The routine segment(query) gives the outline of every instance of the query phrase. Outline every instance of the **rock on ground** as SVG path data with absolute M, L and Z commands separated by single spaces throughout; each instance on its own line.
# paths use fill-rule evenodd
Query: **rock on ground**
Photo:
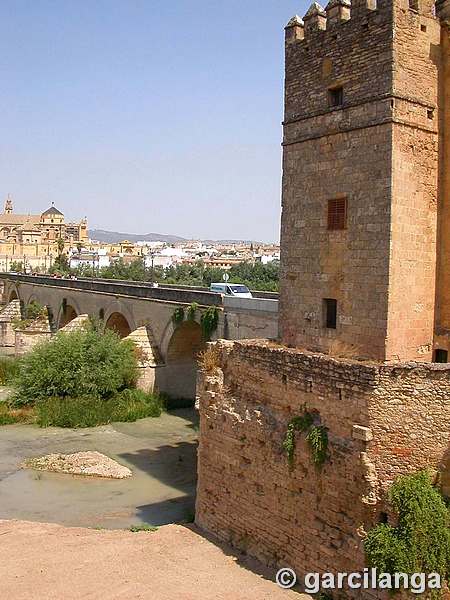
M 28 459 L 22 465 L 23 468 L 31 468 L 37 470 L 41 470 L 80 475 L 119 479 L 130 477 L 132 474 L 131 470 L 103 454 L 96 451 L 89 451 L 70 454 L 51 454 L 41 457 Z

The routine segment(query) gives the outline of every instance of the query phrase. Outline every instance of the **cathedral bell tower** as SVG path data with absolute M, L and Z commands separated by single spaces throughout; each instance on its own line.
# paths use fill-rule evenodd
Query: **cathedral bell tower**
M 13 212 L 13 205 L 12 200 L 9 193 L 5 202 L 4 209 L 4 214 L 12 214 Z

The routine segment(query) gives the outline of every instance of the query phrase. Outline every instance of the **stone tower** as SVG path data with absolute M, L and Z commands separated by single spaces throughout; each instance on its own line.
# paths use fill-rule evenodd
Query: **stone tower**
M 331 0 L 325 9 L 314 3 L 303 18 L 293 17 L 286 27 L 286 52 L 281 251 L 280 332 L 281 342 L 291 346 L 378 360 L 433 360 L 433 343 L 441 352 L 448 348 L 450 325 L 449 87 L 448 0 L 441 1 L 435 9 L 431 0 Z
M 4 214 L 12 214 L 13 212 L 13 205 L 12 200 L 9 193 L 5 202 L 4 209 Z
M 440 171 L 441 176 L 439 190 L 440 201 L 439 220 L 439 240 L 436 320 L 435 353 L 439 359 L 439 353 L 442 353 L 441 360 L 448 360 L 450 349 L 450 0 L 442 0 L 436 3 L 436 12 L 441 22 L 441 38 L 442 60 L 440 84 L 440 130 L 441 134 Z

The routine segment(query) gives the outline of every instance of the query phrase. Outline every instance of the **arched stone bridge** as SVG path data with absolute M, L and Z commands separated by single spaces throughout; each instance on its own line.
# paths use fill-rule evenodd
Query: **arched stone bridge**
M 225 297 L 199 288 L 153 287 L 149 284 L 106 280 L 84 279 L 75 280 L 5 273 L 0 275 L 0 283 L 5 316 L 12 312 L 6 307 L 20 304 L 22 311 L 34 300 L 47 308 L 51 330 L 55 332 L 83 314 L 103 319 L 107 327 L 116 330 L 122 338 L 129 336 L 141 345 L 148 348 L 148 366 L 152 371 L 149 387 L 153 386 L 172 397 L 179 398 L 190 398 L 195 397 L 196 359 L 205 344 L 199 322 L 201 313 L 211 306 L 218 307 L 220 321 L 212 339 L 276 338 L 278 333 L 278 301 L 268 298 L 243 299 Z M 195 302 L 198 306 L 195 320 L 186 320 L 178 325 L 174 324 L 173 317 L 174 310 L 181 306 L 186 307 Z M 0 325 L 4 327 L 7 318 L 0 313 Z M 8 346 L 7 336 L 3 335 L 3 346 Z

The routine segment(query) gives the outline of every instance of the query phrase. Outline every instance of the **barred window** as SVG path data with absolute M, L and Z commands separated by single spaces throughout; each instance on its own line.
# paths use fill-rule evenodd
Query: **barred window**
M 340 198 L 338 199 L 332 199 L 328 201 L 328 230 L 341 230 L 346 228 L 347 224 L 347 198 Z

